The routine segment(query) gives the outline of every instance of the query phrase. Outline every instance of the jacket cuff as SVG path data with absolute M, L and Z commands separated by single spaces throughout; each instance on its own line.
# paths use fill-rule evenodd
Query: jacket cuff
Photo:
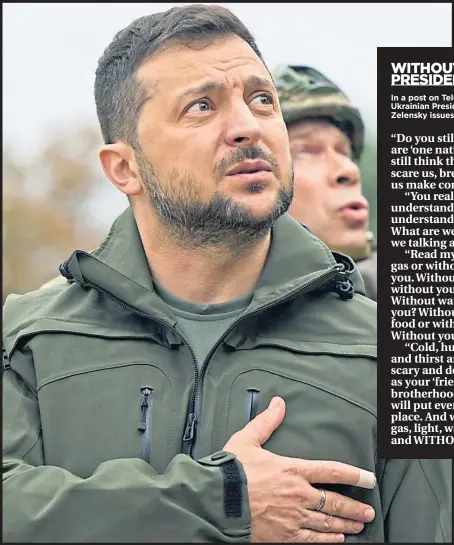
M 219 467 L 222 475 L 223 485 L 223 511 L 225 519 L 230 520 L 236 527 L 242 518 L 243 525 L 245 522 L 250 532 L 251 515 L 248 496 L 246 475 L 241 464 L 234 454 L 221 450 L 196 461 L 201 465 L 215 467 Z

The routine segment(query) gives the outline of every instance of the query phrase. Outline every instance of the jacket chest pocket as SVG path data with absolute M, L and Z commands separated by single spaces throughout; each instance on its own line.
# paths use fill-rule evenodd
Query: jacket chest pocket
M 149 386 L 141 387 L 140 404 L 140 418 L 138 426 L 138 429 L 141 434 L 141 458 L 150 463 L 151 444 L 153 417 L 153 389 Z
M 151 464 L 157 472 L 163 472 L 171 459 L 178 451 L 175 424 L 175 393 L 168 378 L 160 368 L 138 362 L 106 368 L 93 369 L 88 372 L 74 374 L 41 387 L 39 394 L 46 464 L 61 466 L 80 476 L 87 477 L 104 461 L 119 458 L 140 458 Z
M 279 455 L 308 459 L 336 460 L 374 471 L 376 446 L 376 418 L 368 409 L 352 398 L 344 397 L 337 392 L 313 381 L 262 369 L 250 369 L 239 374 L 231 380 L 229 388 L 224 397 L 224 423 L 223 434 L 215 440 L 214 448 L 221 448 L 230 437 L 266 408 L 274 395 L 282 397 L 286 403 L 286 413 L 283 421 L 263 447 Z

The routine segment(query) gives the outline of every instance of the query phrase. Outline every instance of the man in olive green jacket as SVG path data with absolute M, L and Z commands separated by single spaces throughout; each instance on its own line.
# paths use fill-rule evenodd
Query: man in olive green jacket
M 350 258 L 335 253 L 286 213 L 291 201 L 293 179 L 287 134 L 272 81 L 251 35 L 236 17 L 220 6 L 189 6 L 139 19 L 118 34 L 99 62 L 94 94 L 105 142 L 98 155 L 106 175 L 132 204 L 117 220 L 103 244 L 91 254 L 76 250 L 60 268 L 69 283 L 6 299 L 4 310 L 4 347 L 3 534 L 5 541 L 70 542 L 343 542 L 448 541 L 451 537 L 439 510 L 447 495 L 445 483 L 427 480 L 423 460 L 377 460 L 376 450 L 376 304 L 364 296 L 364 285 Z

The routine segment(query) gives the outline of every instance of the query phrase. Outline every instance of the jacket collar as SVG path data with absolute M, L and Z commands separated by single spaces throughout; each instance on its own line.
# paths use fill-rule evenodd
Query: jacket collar
M 139 233 L 131 207 L 128 207 L 114 222 L 108 235 L 99 248 L 90 254 L 77 250 L 60 268 L 63 275 L 73 277 L 82 285 L 92 284 L 123 302 L 145 312 L 150 312 L 150 306 L 168 322 L 168 308 L 154 292 L 153 281 Z M 350 270 L 355 268 L 354 261 L 344 255 L 331 252 L 327 246 L 288 214 L 284 214 L 273 225 L 270 248 L 265 265 L 254 292 L 255 303 L 261 305 L 294 290 L 300 285 L 335 266 L 339 259 L 350 264 Z M 355 292 L 364 293 L 364 285 L 360 276 L 355 270 L 352 279 L 355 285 Z

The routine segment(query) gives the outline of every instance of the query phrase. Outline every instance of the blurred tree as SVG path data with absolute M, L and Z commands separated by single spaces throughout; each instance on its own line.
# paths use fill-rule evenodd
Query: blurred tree
M 97 151 L 102 140 L 96 128 L 86 127 L 59 136 L 44 149 L 37 159 L 27 164 L 20 164 L 9 151 L 4 151 L 3 160 L 3 303 L 8 293 L 22 293 L 37 288 L 43 283 L 58 275 L 58 266 L 76 249 L 90 250 L 100 243 L 105 234 L 97 225 L 96 218 L 90 218 L 88 208 L 106 182 L 97 159 Z

